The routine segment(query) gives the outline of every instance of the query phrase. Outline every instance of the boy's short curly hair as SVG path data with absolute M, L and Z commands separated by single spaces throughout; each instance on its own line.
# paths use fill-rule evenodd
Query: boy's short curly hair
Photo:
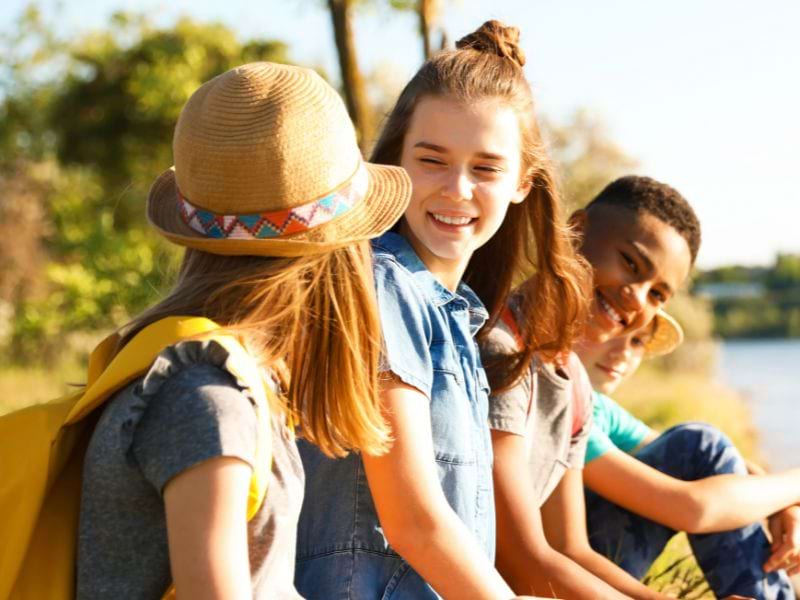
M 687 241 L 691 255 L 692 264 L 694 264 L 701 242 L 701 227 L 695 212 L 687 201 L 677 190 L 666 184 L 657 181 L 649 177 L 629 175 L 617 179 L 606 186 L 585 208 L 590 215 L 592 207 L 603 205 L 625 207 L 639 214 L 644 213 L 650 214 L 671 226 Z

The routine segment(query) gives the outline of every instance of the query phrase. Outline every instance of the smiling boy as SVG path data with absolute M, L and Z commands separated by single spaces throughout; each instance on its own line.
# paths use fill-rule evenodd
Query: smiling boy
M 574 354 L 559 367 L 534 360 L 521 379 L 508 388 L 496 390 L 489 405 L 495 459 L 494 478 L 497 509 L 497 567 L 517 592 L 570 597 L 610 597 L 663 598 L 590 547 L 586 530 L 582 470 L 587 439 L 591 424 L 591 392 L 587 374 Z M 574 214 L 571 220 L 581 239 L 581 252 L 591 266 L 594 277 L 594 294 L 591 313 L 582 338 L 598 343 L 638 329 L 650 322 L 656 313 L 686 280 L 700 245 L 700 226 L 694 211 L 677 191 L 650 178 L 629 176 L 611 183 L 586 208 Z M 519 298 L 510 299 L 510 318 L 499 323 L 487 334 L 483 352 L 486 358 L 517 352 L 525 341 L 515 337 L 514 319 L 519 320 Z

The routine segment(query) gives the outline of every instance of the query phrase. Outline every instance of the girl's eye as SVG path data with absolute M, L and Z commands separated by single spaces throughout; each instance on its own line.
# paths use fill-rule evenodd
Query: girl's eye
M 502 169 L 498 167 L 489 165 L 480 165 L 475 167 L 476 170 L 488 173 L 496 174 L 502 172 Z
M 655 298 L 657 302 L 662 303 L 666 302 L 667 299 L 664 293 L 658 290 L 651 290 L 651 295 Z
M 444 165 L 445 163 L 439 159 L 434 158 L 430 157 L 422 157 L 418 160 L 421 162 L 433 165 Z
M 621 255 L 626 265 L 634 274 L 638 272 L 638 268 L 635 262 L 628 254 L 624 252 L 620 252 Z
M 631 345 L 634 347 L 640 347 L 644 346 L 645 343 L 643 339 L 639 337 L 633 337 L 631 340 Z

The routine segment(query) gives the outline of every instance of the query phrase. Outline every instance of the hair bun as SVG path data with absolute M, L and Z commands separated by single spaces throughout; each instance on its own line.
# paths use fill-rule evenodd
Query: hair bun
M 473 49 L 477 51 L 493 54 L 513 61 L 521 67 L 525 65 L 525 55 L 519 45 L 520 32 L 518 28 L 505 25 L 497 20 L 489 20 L 475 31 L 461 38 L 456 43 L 457 49 Z

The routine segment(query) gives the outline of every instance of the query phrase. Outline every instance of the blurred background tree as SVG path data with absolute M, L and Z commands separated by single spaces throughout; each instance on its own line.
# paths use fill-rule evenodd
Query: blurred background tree
M 174 263 L 175 253 L 147 229 L 142 206 L 153 179 L 171 163 L 171 141 L 176 117 L 189 95 L 203 82 L 236 65 L 255 60 L 288 61 L 285 44 L 261 39 L 241 43 L 228 27 L 182 19 L 171 28 L 156 28 L 145 16 L 117 13 L 105 30 L 66 40 L 59 40 L 33 5 L 0 41 L 0 192 L 1 252 L 0 277 L 0 348 L 10 361 L 49 360 L 69 346 L 70 339 L 84 339 L 83 334 L 119 325 L 153 300 Z
M 342 91 L 348 111 L 356 129 L 362 150 L 366 150 L 368 145 L 374 137 L 374 114 L 370 107 L 363 75 L 358 62 L 354 28 L 354 11 L 357 5 L 364 4 L 366 0 L 326 0 L 331 19 L 338 59 L 342 84 Z
M 623 175 L 631 173 L 638 165 L 637 161 L 622 150 L 613 140 L 601 118 L 596 114 L 586 109 L 577 110 L 565 123 L 557 123 L 545 117 L 543 128 L 548 139 L 552 156 L 559 168 L 563 199 L 568 213 L 584 206 L 611 181 Z

